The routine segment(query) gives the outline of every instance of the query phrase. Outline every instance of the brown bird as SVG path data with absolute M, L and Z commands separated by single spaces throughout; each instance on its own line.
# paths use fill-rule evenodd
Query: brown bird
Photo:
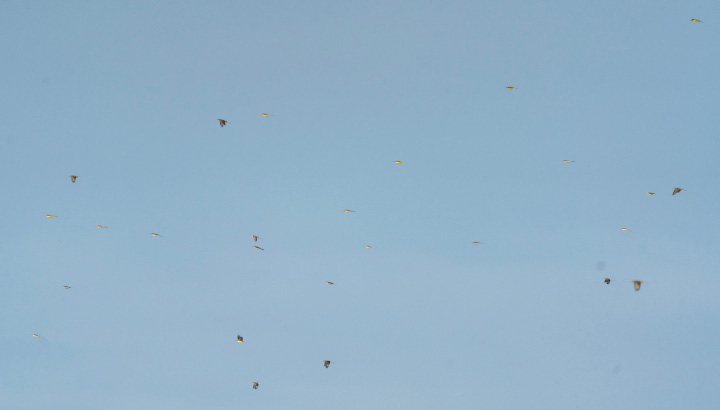
M 219 123 L 221 127 L 221 128 L 225 126 L 225 125 L 229 123 L 228 121 L 222 119 L 218 119 Z
M 153 236 L 156 237 L 160 237 L 162 236 L 156 233 L 149 233 Z
M 605 278 L 604 281 L 604 283 L 609 284 L 610 284 L 611 280 L 610 278 Z
M 326 280 L 326 284 L 331 285 L 335 285 L 333 282 L 327 281 Z
M 71 287 L 66 285 L 61 287 L 63 287 L 63 289 L 70 289 Z
M 652 196 L 657 195 L 653 192 L 648 192 L 645 194 Z
M 692 19 L 689 21 L 693 22 L 698 23 L 703 23 L 703 22 L 697 19 Z
M 99 225 L 97 225 L 96 228 L 100 229 L 107 228 L 107 226 Z
M 576 161 L 572 160 L 564 160 L 561 162 L 566 163 L 573 163 Z
M 344 212 L 348 213 L 352 212 L 356 212 L 355 211 L 347 209 L 345 209 Z
M 272 115 L 265 113 L 260 114 L 264 117 L 268 117 Z
M 633 279 L 633 283 L 635 291 L 639 291 L 643 282 L 644 281 L 634 280 Z
M 71 179 L 72 183 L 75 183 L 76 181 L 77 176 L 75 175 L 71 175 L 69 176 Z
M 369 249 L 373 248 L 373 246 L 367 245 L 364 246 Z
M 57 217 L 57 216 L 49 214 L 44 215 L 48 218 L 53 218 Z
M 37 334 L 33 333 L 32 336 L 38 338 L 39 338 L 41 337 Z
M 673 190 L 672 196 L 673 195 L 674 195 L 684 190 L 684 189 L 677 187 L 676 186 Z
M 329 367 L 332 362 L 333 361 L 327 360 L 324 361 L 324 366 L 325 368 L 329 368 Z
M 255 249 L 262 250 L 264 251 L 264 249 L 257 246 L 253 246 Z
M 258 382 L 253 382 L 252 385 L 253 389 L 258 389 L 258 387 L 260 383 Z
M 256 235 L 251 235 L 254 241 L 256 242 L 259 240 L 257 239 L 262 239 L 262 238 Z
M 240 343 L 244 343 L 243 338 L 242 336 L 238 335 L 237 338 L 237 342 Z
M 517 88 L 512 86 L 508 86 L 504 88 L 506 88 L 506 89 L 510 90 L 514 90 Z

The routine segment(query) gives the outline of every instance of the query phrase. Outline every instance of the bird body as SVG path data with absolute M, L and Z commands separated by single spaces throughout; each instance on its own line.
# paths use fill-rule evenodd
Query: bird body
M 506 86 L 505 88 L 509 90 L 513 90 L 517 89 L 516 87 L 512 86 Z
M 364 246 L 369 249 L 373 248 L 373 246 L 367 245 Z
M 345 209 L 344 212 L 348 213 L 352 212 L 356 212 L 355 211 L 347 209 Z
M 644 281 L 634 280 L 633 279 L 633 283 L 635 291 L 639 291 L 643 282 Z
M 605 284 L 610 284 L 611 280 L 610 278 L 605 278 L 604 281 Z
M 240 343 L 244 343 L 243 337 L 239 335 L 237 335 L 237 342 Z
M 265 113 L 260 114 L 264 117 L 268 117 L 272 115 Z
M 107 228 L 107 226 L 99 225 L 97 225 L 96 228 L 100 229 Z
M 252 385 L 253 389 L 258 389 L 260 383 L 258 382 L 253 382 Z
M 53 218 L 57 217 L 57 216 L 49 214 L 44 215 L 48 218 Z
M 219 123 L 222 129 L 222 127 L 223 127 L 227 124 L 229 124 L 229 122 L 225 120 L 221 119 L 218 119 Z
M 326 284 L 331 285 L 335 285 L 333 282 L 327 281 L 326 280 Z
M 483 244 L 481 242 L 475 241 L 473 242 L 472 243 L 472 244 L 477 245 Z
M 645 194 L 652 196 L 657 195 L 653 192 L 648 192 Z
M 404 162 L 402 161 L 394 161 L 395 164 L 401 164 Z
M 149 234 L 155 237 L 159 237 L 162 236 L 156 233 L 151 233 Z
M 253 246 L 255 249 L 262 250 L 264 251 L 264 249 L 257 246 Z
M 699 23 L 704 23 L 698 19 L 691 19 L 690 21 L 692 22 Z
M 33 333 L 32 336 L 37 338 L 41 337 L 37 334 Z
M 672 196 L 673 195 L 675 195 L 680 192 L 684 190 L 683 188 L 675 187 L 673 190 Z
M 61 287 L 63 287 L 63 289 L 70 289 L 71 287 L 66 285 Z
M 572 163 L 576 161 L 572 160 L 564 160 L 561 162 L 566 163 Z
M 254 241 L 256 242 L 259 240 L 257 239 L 262 239 L 262 238 L 256 235 L 251 235 Z
M 624 227 L 620 229 L 623 231 L 629 231 L 629 229 L 628 228 L 624 228 Z
M 72 183 L 75 183 L 76 181 L 77 176 L 75 175 L 71 175 L 69 176 L 71 179 Z
M 324 366 L 325 368 L 329 368 L 329 367 L 332 362 L 333 361 L 327 360 L 324 361 Z

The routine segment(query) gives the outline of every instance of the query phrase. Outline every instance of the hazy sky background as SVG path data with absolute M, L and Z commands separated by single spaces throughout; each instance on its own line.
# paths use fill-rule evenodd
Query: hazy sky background
M 716 409 L 720 407 L 718 200 L 718 126 L 720 5 L 714 1 L 397 1 L 35 2 L 0 0 L 2 216 L 0 220 L 0 410 L 232 409 L 502 409 Z M 640 292 L 632 290 L 635 279 L 645 281 Z M 250 234 L 262 237 L 256 250 Z M 672 197 L 673 186 L 686 190 Z

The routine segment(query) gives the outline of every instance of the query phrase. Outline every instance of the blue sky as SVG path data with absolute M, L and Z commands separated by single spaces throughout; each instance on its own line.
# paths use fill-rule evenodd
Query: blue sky
M 718 53 L 720 6 L 711 1 L 607 1 L 123 2 L 0 2 L 0 44 L 3 78 L 0 141 L 4 217 L 0 218 L 0 313 L 0 409 L 414 409 L 718 409 L 718 320 L 717 183 Z M 640 292 L 633 291 L 632 280 L 645 281 Z M 686 190 L 672 197 L 673 186 Z

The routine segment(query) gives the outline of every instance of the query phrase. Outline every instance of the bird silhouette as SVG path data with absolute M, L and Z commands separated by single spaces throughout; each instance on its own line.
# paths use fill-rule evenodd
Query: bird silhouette
M 239 335 L 237 335 L 237 342 L 240 343 L 244 343 L 243 337 Z
M 511 86 L 506 86 L 508 87 L 504 87 L 509 90 L 514 90 L 518 88 Z
M 326 284 L 331 285 L 335 285 L 333 282 L 327 281 L 326 280 Z
M 162 236 L 156 233 L 151 233 L 149 234 L 155 237 L 160 237 Z
M 673 195 L 675 195 L 680 192 L 684 190 L 683 188 L 675 187 L 673 190 L 672 196 Z
M 256 235 L 251 235 L 254 241 L 256 242 L 259 240 L 257 239 L 262 239 L 262 238 Z
M 576 161 L 573 160 L 563 160 L 562 162 L 567 164 L 568 163 L 572 163 Z
M 61 287 L 63 287 L 63 289 L 69 289 L 72 287 L 65 285 Z
M 610 278 L 605 278 L 604 281 L 605 284 L 610 284 L 611 280 Z
M 260 114 L 264 117 L 268 117 L 272 115 L 265 113 Z
M 74 182 L 75 184 L 77 177 L 76 175 L 75 175 L 71 175 L 69 176 L 73 184 Z
M 324 366 L 325 368 L 329 368 L 329 367 L 332 362 L 333 361 L 328 360 L 324 360 Z
M 96 228 L 100 229 L 107 228 L 107 226 L 99 225 L 97 225 Z
M 347 209 L 345 209 L 344 212 L 348 213 L 352 212 L 356 212 L 355 211 Z
M 369 249 L 373 248 L 373 246 L 367 245 L 364 246 Z
M 475 241 L 473 242 L 472 243 L 472 244 L 477 245 L 483 244 L 481 242 Z
M 41 337 L 37 334 L 33 333 L 32 336 L 36 338 L 40 338 Z
M 252 385 L 253 389 L 258 389 L 258 387 L 260 383 L 258 382 L 253 382 Z
M 253 246 L 255 249 L 262 250 L 264 251 L 264 249 L 257 246 Z
M 693 22 L 698 23 L 703 23 L 703 22 L 697 19 L 692 19 L 689 21 Z
M 644 281 L 634 280 L 633 279 L 633 283 L 635 291 L 639 291 L 643 282 Z
M 44 215 L 48 218 L 56 218 L 57 216 L 49 214 Z
M 223 127 L 227 124 L 229 124 L 229 122 L 223 119 L 218 119 L 219 123 L 222 129 L 222 127 Z
M 653 192 L 648 192 L 645 194 L 652 196 L 657 195 Z

